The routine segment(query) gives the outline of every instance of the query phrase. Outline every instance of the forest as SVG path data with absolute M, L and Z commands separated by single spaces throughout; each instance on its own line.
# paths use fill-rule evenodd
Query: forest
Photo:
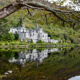
M 64 6 L 64 7 L 62 6 L 65 1 L 66 0 L 60 0 L 57 2 L 59 3 L 55 2 L 52 3 L 47 0 L 37 0 L 37 3 L 36 0 L 15 0 L 17 1 L 13 0 L 3 0 L 5 1 L 0 0 L 0 10 L 1 8 L 0 13 L 0 41 L 5 41 L 3 42 L 9 41 L 7 42 L 14 41 L 20 41 L 17 34 L 15 35 L 14 35 L 10 33 L 9 34 L 9 29 L 12 27 L 17 27 L 23 25 L 21 24 L 25 24 L 27 29 L 32 29 L 30 28 L 34 29 L 36 26 L 36 24 L 39 24 L 40 27 L 43 28 L 44 31 L 48 33 L 51 38 L 54 39 L 62 40 L 63 43 L 72 43 L 76 44 L 80 43 L 80 12 L 79 10 L 75 10 L 70 7 Z M 76 4 L 78 7 L 79 3 L 76 1 L 78 0 L 73 0 L 72 4 L 73 3 Z

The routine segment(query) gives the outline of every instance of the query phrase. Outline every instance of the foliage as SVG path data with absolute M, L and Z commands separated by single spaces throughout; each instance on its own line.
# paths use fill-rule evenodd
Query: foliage
M 42 43 L 44 42 L 40 40 L 36 43 Z
M 13 41 L 15 38 L 14 34 L 10 33 L 8 33 L 7 37 L 9 41 Z
M 0 26 L 1 24 L 0 29 L 0 42 L 1 40 L 4 41 L 10 40 L 10 39 L 11 37 L 9 34 L 6 33 L 8 33 L 10 28 L 13 27 L 17 27 L 21 26 L 22 22 L 23 23 L 25 24 L 27 29 L 33 28 L 34 29 L 37 23 L 38 25 L 39 23 L 40 28 L 44 28 L 42 29 L 49 34 L 49 38 L 50 37 L 53 39 L 59 39 L 63 41 L 63 42 L 74 43 L 80 43 L 80 37 L 79 33 L 80 35 L 80 31 L 79 27 L 80 25 L 79 23 L 74 26 L 73 26 L 69 23 L 64 23 L 64 24 L 63 26 L 63 22 L 58 19 L 54 16 L 48 12 L 47 11 L 35 10 L 34 11 L 30 9 L 31 12 L 33 16 L 28 15 L 28 13 L 26 9 L 24 10 L 20 10 L 17 12 L 9 16 L 1 21 L 0 22 Z M 19 40 L 18 39 L 19 37 L 16 33 L 15 38 L 15 39 L 14 38 L 12 34 L 12 36 L 13 40 L 12 38 L 11 41 L 14 40 Z M 47 15 L 46 19 L 45 16 L 45 15 Z M 9 37 L 8 39 L 8 34 L 9 36 Z
M 7 25 L 8 19 L 4 19 L 0 21 L 0 35 L 4 34 L 5 33 L 6 34 L 8 32 L 9 28 L 8 23 Z
M 4 34 L 0 36 L 0 40 L 3 41 L 11 41 L 15 40 L 15 38 L 14 34 L 10 33 L 6 33 L 8 34 Z
M 17 33 L 13 35 L 15 35 L 15 40 L 19 40 L 19 35 Z
M 33 43 L 33 40 L 31 38 L 31 43 Z

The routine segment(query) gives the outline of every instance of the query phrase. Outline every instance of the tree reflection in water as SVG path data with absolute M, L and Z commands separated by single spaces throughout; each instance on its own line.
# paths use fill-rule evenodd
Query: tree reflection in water
M 52 49 L 47 49 L 43 50 L 40 52 L 39 50 L 35 49 L 33 49 L 32 54 L 30 50 L 27 50 L 27 52 L 21 51 L 17 59 L 14 57 L 11 59 L 9 59 L 9 62 L 12 63 L 21 64 L 19 65 L 25 66 L 26 61 L 31 62 L 35 61 L 36 63 L 37 68 L 38 66 L 38 64 L 43 62 L 44 59 L 48 57 L 48 53 L 60 51 L 59 50 L 58 48 L 54 48 Z
M 45 49 L 39 50 L 41 49 L 36 50 L 38 49 L 32 49 L 34 50 L 31 49 L 23 51 L 19 50 L 15 51 L 11 50 L 9 51 L 4 50 L 0 51 L 0 74 L 2 75 L 6 72 L 10 70 L 14 71 L 13 72 L 13 73 L 8 75 L 6 78 L 2 79 L 3 80 L 14 80 L 12 79 L 19 80 L 80 80 L 80 76 L 79 78 L 80 72 L 80 47 L 73 47 L 75 48 L 67 47 L 69 48 L 62 47 L 64 48 L 59 48 L 47 49 L 43 50 Z M 37 66 L 39 68 L 36 68 Z M 36 63 L 36 67 L 35 66 Z M 23 66 L 25 67 L 22 67 Z

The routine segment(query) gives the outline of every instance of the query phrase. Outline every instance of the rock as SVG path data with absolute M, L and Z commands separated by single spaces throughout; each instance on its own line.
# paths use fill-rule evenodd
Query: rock
M 3 74 L 7 75 L 10 73 L 6 72 Z
M 9 70 L 8 73 L 12 73 L 12 70 Z

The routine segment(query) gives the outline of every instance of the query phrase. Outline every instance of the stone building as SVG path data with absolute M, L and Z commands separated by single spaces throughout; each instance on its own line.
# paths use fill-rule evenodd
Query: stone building
M 47 36 L 49 35 L 45 32 L 44 32 L 42 28 L 39 28 L 38 24 L 36 25 L 36 29 L 30 29 L 28 30 L 26 29 L 24 24 L 23 23 L 22 27 L 12 28 L 11 27 L 9 32 L 15 34 L 17 33 L 18 34 L 21 41 L 25 41 L 30 42 L 32 39 L 34 44 L 35 43 L 41 40 L 41 41 L 45 42 L 58 43 L 59 41 L 60 40 L 49 39 L 51 38 Z

